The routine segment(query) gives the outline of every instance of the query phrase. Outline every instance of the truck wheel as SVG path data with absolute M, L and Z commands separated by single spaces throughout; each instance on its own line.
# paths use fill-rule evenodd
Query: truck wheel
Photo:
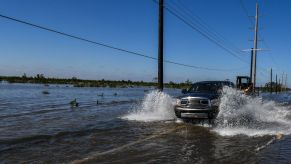
M 181 113 L 179 112 L 175 112 L 175 114 L 177 118 L 181 118 Z
M 214 114 L 215 113 L 212 112 L 208 113 L 208 117 L 209 119 L 213 119 L 214 118 Z

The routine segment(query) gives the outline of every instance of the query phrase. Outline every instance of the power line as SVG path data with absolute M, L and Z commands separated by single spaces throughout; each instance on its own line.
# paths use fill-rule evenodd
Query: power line
M 154 60 L 157 60 L 157 58 L 146 55 L 136 52 L 128 50 L 121 48 L 116 47 L 111 45 L 99 42 L 94 41 L 81 37 L 63 32 L 57 31 L 57 30 L 42 26 L 35 24 L 22 20 L 14 18 L 0 14 L 0 17 L 16 22 L 30 26 L 47 31 L 61 35 L 71 38 L 75 39 L 89 43 L 96 45 L 101 46 L 119 51 L 124 52 L 129 54 L 138 56 Z M 198 69 L 204 70 L 215 71 L 231 71 L 234 69 L 220 69 L 204 67 L 192 65 L 185 64 L 172 61 L 168 60 L 164 60 L 164 62 L 181 66 Z
M 247 9 L 243 1 L 244 0 L 240 0 L 240 4 L 242 8 L 244 13 L 245 13 L 246 16 L 252 27 L 253 26 L 255 25 L 253 21 L 253 18 L 252 20 Z M 266 77 L 268 75 L 264 75 L 269 73 L 268 72 L 267 69 L 261 66 L 258 67 L 262 69 L 263 70 L 258 70 L 262 73 L 260 74 Z M 269 47 L 264 39 L 263 41 L 262 39 L 262 42 L 267 49 L 269 49 Z M 261 33 L 258 32 L 258 37 L 261 37 Z M 272 60 L 272 62 L 276 65 L 277 65 L 274 61 L 276 60 Z M 270 53 L 270 57 L 273 59 L 272 55 Z
M 247 18 L 252 26 L 254 26 L 254 25 L 253 18 L 252 20 L 247 9 L 245 5 L 244 4 L 243 0 L 240 0 L 240 4 Z M 262 42 L 267 49 L 269 49 L 269 47 L 267 43 L 266 44 L 265 40 L 262 40 Z M 261 33 L 258 33 L 259 37 L 261 37 Z
M 234 48 L 236 53 L 244 53 L 231 42 L 222 35 L 216 31 L 211 27 L 200 17 L 196 14 L 195 14 L 180 0 L 177 1 L 179 2 L 175 3 L 175 1 L 171 1 L 174 3 L 179 5 L 176 5 L 176 6 L 186 13 L 191 19 L 195 21 L 200 25 L 202 26 L 202 29 L 204 29 L 209 33 L 216 37 L 218 39 L 225 43 L 227 43 Z
M 254 26 L 253 18 L 252 20 L 250 17 L 249 12 L 246 7 L 243 1 L 244 0 L 240 0 L 240 4 L 247 18 L 252 26 Z M 269 55 L 271 59 L 271 60 L 273 63 L 274 64 L 278 67 L 278 65 L 272 54 L 269 53 Z M 262 42 L 265 48 L 266 47 L 267 49 L 271 49 L 270 48 L 265 40 L 263 38 Z M 263 36 L 261 34 L 261 33 L 258 33 L 259 37 Z
M 31 23 L 18 19 L 7 16 L 0 14 L 0 17 L 10 20 L 20 23 L 24 24 L 37 28 L 51 32 L 65 36 L 75 39 L 83 41 L 97 45 L 120 51 L 144 57 L 152 59 L 156 59 L 153 57 L 152 57 L 138 53 L 131 51 L 126 50 L 121 48 L 119 48 L 106 44 L 94 41 L 89 40 L 84 38 L 73 35 L 58 31 L 53 29 L 38 25 Z
M 216 40 L 204 32 L 192 23 L 191 23 L 185 18 L 175 11 L 176 10 L 168 6 L 164 6 L 167 11 L 174 16 L 180 20 L 185 24 L 189 26 L 192 29 L 199 33 L 207 39 L 218 46 L 223 49 L 231 55 L 241 61 L 248 64 L 245 60 L 242 59 L 233 52 L 227 48 L 222 44 L 220 43 Z M 154 0 L 152 1 L 156 3 L 158 3 Z
M 251 24 L 252 25 L 254 25 L 254 23 L 252 19 L 251 19 L 248 11 L 245 5 L 244 4 L 243 0 L 240 0 L 240 4 L 247 18 Z

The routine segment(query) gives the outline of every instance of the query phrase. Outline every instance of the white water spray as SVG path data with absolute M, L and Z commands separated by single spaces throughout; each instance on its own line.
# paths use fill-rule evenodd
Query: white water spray
M 216 120 L 216 126 L 213 130 L 221 135 L 235 135 L 242 134 L 250 136 L 263 135 L 275 135 L 279 133 L 282 134 L 291 134 L 291 122 L 290 118 L 291 114 L 291 111 L 288 110 L 288 106 L 281 106 L 277 105 L 274 101 L 262 101 L 262 98 L 258 97 L 252 97 L 244 95 L 239 92 L 238 91 L 228 87 L 225 87 L 221 98 L 220 111 Z
M 121 117 L 124 119 L 132 120 L 141 121 L 147 122 L 152 121 L 171 120 L 175 118 L 174 109 L 175 100 L 170 96 L 167 94 L 163 92 L 155 91 L 149 92 L 151 93 L 146 94 L 141 104 L 135 107 L 135 110 L 128 114 L 128 115 Z

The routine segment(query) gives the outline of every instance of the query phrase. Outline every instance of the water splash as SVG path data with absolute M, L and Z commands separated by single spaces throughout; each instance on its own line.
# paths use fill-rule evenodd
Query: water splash
M 225 87 L 222 94 L 220 107 L 220 111 L 216 120 L 216 126 L 213 130 L 221 135 L 235 135 L 242 134 L 250 136 L 263 135 L 274 135 L 279 133 L 284 134 L 291 134 L 291 122 L 290 118 L 291 114 L 291 111 L 288 110 L 288 106 L 281 106 L 273 101 L 268 100 L 264 100 L 260 97 L 255 97 L 247 96 L 234 89 L 227 87 Z
M 140 121 L 147 122 L 152 121 L 171 120 L 175 118 L 174 109 L 175 100 L 170 96 L 167 94 L 163 92 L 155 91 L 151 91 L 150 93 L 146 94 L 141 104 L 135 107 L 135 109 L 127 115 L 126 115 L 122 117 L 123 119 Z

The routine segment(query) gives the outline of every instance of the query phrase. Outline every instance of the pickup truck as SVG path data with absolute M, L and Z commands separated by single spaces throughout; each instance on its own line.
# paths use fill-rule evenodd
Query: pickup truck
M 229 81 L 201 81 L 203 82 L 198 82 L 193 84 L 190 88 L 186 90 L 182 90 L 183 96 L 178 97 L 177 103 L 176 104 L 174 108 L 176 116 L 176 117 L 184 119 L 212 119 L 216 117 L 219 111 L 220 97 L 223 86 L 235 87 L 233 83 Z

